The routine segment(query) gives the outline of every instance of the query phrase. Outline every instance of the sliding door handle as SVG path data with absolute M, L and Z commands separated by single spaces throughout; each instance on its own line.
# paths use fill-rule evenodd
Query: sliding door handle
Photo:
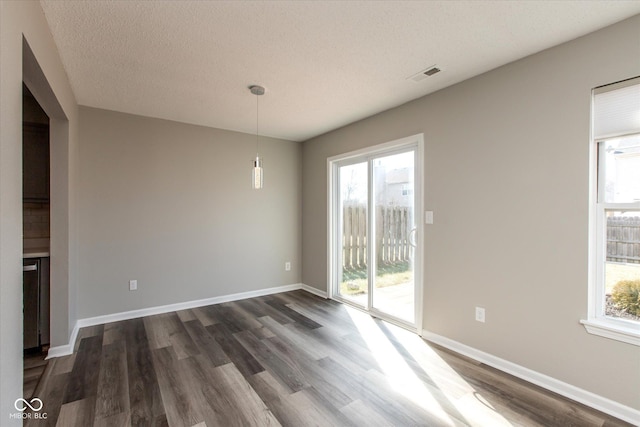
M 409 233 L 408 238 L 409 245 L 415 248 L 416 246 L 417 248 L 416 236 L 417 228 L 413 228 Z

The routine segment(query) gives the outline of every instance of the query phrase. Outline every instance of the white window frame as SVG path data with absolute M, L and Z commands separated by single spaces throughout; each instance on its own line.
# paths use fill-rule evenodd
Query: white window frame
M 605 203 L 604 196 L 603 180 L 599 178 L 599 153 L 601 159 L 603 154 L 598 151 L 604 149 L 604 142 L 609 139 L 626 135 L 613 135 L 609 138 L 593 138 L 593 122 L 592 124 L 590 155 L 590 177 L 589 181 L 590 191 L 589 226 L 589 267 L 588 290 L 588 319 L 580 321 L 588 333 L 616 340 L 634 345 L 640 346 L 640 322 L 610 317 L 605 315 L 605 271 L 607 238 L 606 233 L 606 210 L 633 210 L 640 209 L 640 202 L 626 203 Z M 593 116 L 593 99 L 595 95 L 595 90 L 592 95 L 592 118 Z

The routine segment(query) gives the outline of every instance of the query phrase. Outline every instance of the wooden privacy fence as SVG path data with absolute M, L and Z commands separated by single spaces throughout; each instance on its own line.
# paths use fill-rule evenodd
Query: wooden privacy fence
M 342 235 L 343 253 L 343 268 L 352 268 L 356 269 L 366 267 L 367 259 L 367 209 L 366 205 L 360 204 L 354 204 L 350 205 L 344 205 L 343 210 L 343 231 Z
M 607 217 L 607 261 L 626 263 L 640 263 L 640 217 Z
M 388 206 L 378 205 L 376 209 L 376 227 L 375 231 L 377 263 L 385 264 L 409 261 L 413 255 L 413 245 L 416 236 L 412 235 L 413 225 L 412 211 L 408 207 Z M 367 206 L 363 204 L 348 204 L 343 207 L 343 231 L 342 235 L 343 253 L 343 267 L 355 269 L 367 267 L 367 246 L 368 242 L 367 229 Z
M 376 250 L 378 263 L 392 263 L 409 261 L 413 254 L 412 245 L 416 242 L 409 239 L 415 239 L 415 235 L 411 236 L 413 220 L 411 216 L 411 211 L 408 207 L 386 206 L 376 206 Z

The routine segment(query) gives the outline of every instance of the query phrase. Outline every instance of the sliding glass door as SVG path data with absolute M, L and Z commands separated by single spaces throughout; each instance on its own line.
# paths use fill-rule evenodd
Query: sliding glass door
M 332 298 L 355 305 L 378 316 L 411 326 L 416 326 L 417 310 L 416 266 L 419 259 L 418 225 L 415 218 L 417 196 L 416 185 L 418 151 L 420 147 L 415 137 L 409 143 L 367 150 L 339 158 L 330 159 L 331 187 L 331 222 Z

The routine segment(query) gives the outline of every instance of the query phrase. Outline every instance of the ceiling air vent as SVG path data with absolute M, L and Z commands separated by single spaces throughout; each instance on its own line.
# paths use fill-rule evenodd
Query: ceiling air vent
M 433 65 L 407 78 L 417 82 L 432 76 L 440 72 L 442 68 L 440 68 L 435 65 Z

